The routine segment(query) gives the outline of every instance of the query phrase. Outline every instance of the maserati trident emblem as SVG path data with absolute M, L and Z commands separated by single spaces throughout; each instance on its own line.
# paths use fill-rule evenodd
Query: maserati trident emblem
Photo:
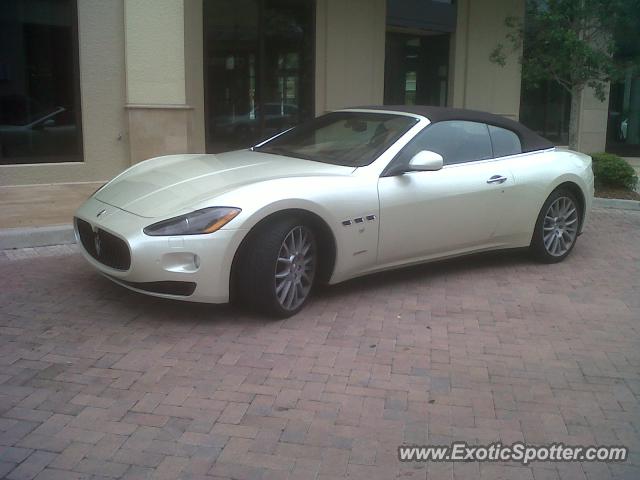
M 96 231 L 94 234 L 94 245 L 97 257 L 98 255 L 98 258 L 101 254 L 101 247 L 102 249 L 101 240 L 98 232 Z
M 101 210 L 97 213 L 96 218 L 98 218 L 106 212 L 106 209 L 103 209 Z

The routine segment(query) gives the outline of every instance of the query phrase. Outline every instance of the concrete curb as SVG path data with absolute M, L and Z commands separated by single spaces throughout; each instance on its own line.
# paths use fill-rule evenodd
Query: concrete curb
M 56 226 L 32 227 L 18 228 L 0 229 L 0 250 L 7 249 L 24 248 L 48 246 L 75 243 L 75 239 L 72 225 L 54 225 Z
M 640 211 L 640 201 L 632 200 L 617 199 L 601 198 L 597 197 L 594 198 L 593 207 L 612 209 L 633 210 Z

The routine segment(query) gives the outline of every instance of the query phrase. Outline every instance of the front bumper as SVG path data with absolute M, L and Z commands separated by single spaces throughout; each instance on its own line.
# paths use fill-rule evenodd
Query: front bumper
M 152 223 L 153 219 L 141 217 L 99 201 L 91 197 L 76 211 L 76 218 L 87 222 L 94 231 L 106 232 L 106 236 L 114 236 L 126 243 L 130 256 L 130 264 L 118 264 L 119 268 L 106 265 L 90 244 L 83 245 L 78 230 L 78 222 L 74 222 L 76 238 L 85 259 L 102 274 L 117 283 L 135 291 L 160 297 L 208 303 L 224 303 L 229 301 L 229 281 L 233 257 L 246 232 L 240 229 L 221 229 L 211 234 L 179 236 L 149 236 L 143 233 L 143 228 Z

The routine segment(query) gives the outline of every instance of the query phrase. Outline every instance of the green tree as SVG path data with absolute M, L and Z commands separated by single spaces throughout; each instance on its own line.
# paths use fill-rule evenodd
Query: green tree
M 507 57 L 507 50 L 521 51 L 522 78 L 529 86 L 536 86 L 540 81 L 553 80 L 571 94 L 571 109 L 569 127 L 569 147 L 575 149 L 577 145 L 578 121 L 580 100 L 585 87 L 592 87 L 597 98 L 604 102 L 609 82 L 621 78 L 624 73 L 638 67 L 640 36 L 640 0 L 526 0 L 525 18 L 508 17 L 504 20 L 508 30 L 504 44 L 500 42 L 492 52 L 490 58 L 492 62 L 505 66 Z

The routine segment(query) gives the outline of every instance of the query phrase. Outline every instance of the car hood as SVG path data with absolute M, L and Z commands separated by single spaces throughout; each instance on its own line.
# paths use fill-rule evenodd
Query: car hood
M 137 215 L 151 218 L 179 214 L 195 205 L 244 185 L 278 178 L 327 175 L 347 175 L 353 172 L 354 168 L 334 165 L 264 153 L 244 150 L 215 155 L 211 154 L 194 154 L 165 156 L 152 159 L 133 166 L 111 181 L 95 194 L 95 199 Z

